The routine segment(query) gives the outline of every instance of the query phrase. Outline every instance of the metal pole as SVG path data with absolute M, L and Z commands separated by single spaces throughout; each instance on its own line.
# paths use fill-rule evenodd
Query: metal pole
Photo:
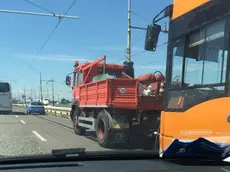
M 18 100 L 20 100 L 20 98 L 19 91 L 17 89 Z
M 25 84 L 24 86 L 24 94 L 25 98 L 24 96 L 25 103 L 26 105 L 26 93 Z
M 33 94 L 32 95 L 33 90 L 31 88 L 30 93 L 30 97 L 32 100 L 29 101 L 32 101 L 33 99 Z
M 38 86 L 38 93 L 39 91 L 38 96 L 39 101 L 41 101 L 41 96 L 40 91 L 41 93 L 40 86 Z
M 43 100 L 42 87 L 42 80 L 41 71 L 40 74 L 40 98 L 42 102 Z
M 52 84 L 52 95 L 53 107 L 54 105 L 54 80 L 53 79 L 51 80 Z
M 13 13 L 20 14 L 31 15 L 46 16 L 52 17 L 63 18 L 75 19 L 79 19 L 81 17 L 77 16 L 69 16 L 57 14 L 40 13 L 32 12 L 21 11 L 7 10 L 6 10 L 0 9 L 0 12 L 7 13 Z
M 47 87 L 47 99 L 49 99 L 49 89 Z
M 131 0 L 128 0 L 128 31 L 127 46 L 127 57 L 128 61 L 131 61 Z
M 132 26 L 131 27 L 132 29 L 145 30 L 147 30 L 147 28 L 140 27 Z

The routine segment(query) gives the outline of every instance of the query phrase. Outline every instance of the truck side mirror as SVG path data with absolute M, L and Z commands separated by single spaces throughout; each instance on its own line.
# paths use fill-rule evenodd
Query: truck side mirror
M 67 86 L 71 85 L 71 77 L 70 76 L 66 76 L 66 84 Z
M 145 43 L 145 50 L 150 51 L 154 51 L 152 52 L 156 51 L 156 49 L 158 41 L 159 35 L 161 31 L 161 26 L 156 24 L 152 24 L 154 25 L 148 25 L 147 28 Z

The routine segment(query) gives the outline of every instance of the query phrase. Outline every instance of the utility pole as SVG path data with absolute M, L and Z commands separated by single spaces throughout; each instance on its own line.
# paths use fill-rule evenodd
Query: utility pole
M 59 101 L 59 91 L 57 95 L 58 97 L 58 103 Z
M 127 46 L 127 59 L 129 63 L 131 60 L 131 0 L 128 0 L 128 31 Z
M 17 96 L 18 100 L 20 100 L 19 91 L 17 89 Z
M 58 99 L 58 103 L 60 100 L 60 93 L 62 93 L 62 91 L 58 91 L 58 95 L 57 93 Z
M 49 99 L 49 89 L 47 87 L 47 99 Z
M 52 84 L 52 101 L 53 103 L 52 103 L 54 107 L 54 83 L 55 82 L 57 81 L 53 81 L 55 80 L 53 78 L 50 80 L 43 80 L 41 81 L 51 82 Z M 47 89 L 47 95 L 48 93 L 48 87 Z
M 26 93 L 25 84 L 24 86 L 24 95 L 25 105 L 26 103 Z
M 41 71 L 40 74 L 40 96 L 41 102 L 43 100 L 42 87 L 42 80 Z
M 52 84 L 52 97 L 53 107 L 54 105 L 54 80 L 53 79 L 51 80 Z
M 35 98 L 35 102 L 37 98 L 36 90 L 34 90 Z

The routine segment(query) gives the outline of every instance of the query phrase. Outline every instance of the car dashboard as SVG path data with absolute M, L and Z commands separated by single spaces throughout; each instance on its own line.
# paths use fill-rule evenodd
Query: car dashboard
M 95 161 L 75 161 L 67 162 L 69 161 L 57 162 L 39 163 L 7 164 L 8 165 L 0 164 L 0 171 L 14 172 L 18 171 L 31 172 L 53 172 L 51 171 L 58 172 L 66 171 L 71 172 L 119 172 L 168 172 L 178 172 L 182 171 L 189 172 L 199 171 L 206 172 L 216 172 L 220 171 L 222 172 L 226 172 L 230 171 L 230 167 L 228 166 L 198 165 L 182 165 L 178 163 L 161 160 L 153 160 L 147 159 L 149 160 L 107 160 L 99 161 L 101 160 Z

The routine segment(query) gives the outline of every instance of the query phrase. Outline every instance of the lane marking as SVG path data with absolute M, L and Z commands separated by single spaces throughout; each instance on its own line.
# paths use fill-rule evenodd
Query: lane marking
M 20 123 L 26 124 L 23 120 L 19 120 L 22 122 Z
M 42 141 L 48 141 L 44 138 L 39 134 L 35 131 L 31 131 Z
M 18 115 L 15 115 L 16 118 L 18 118 Z

